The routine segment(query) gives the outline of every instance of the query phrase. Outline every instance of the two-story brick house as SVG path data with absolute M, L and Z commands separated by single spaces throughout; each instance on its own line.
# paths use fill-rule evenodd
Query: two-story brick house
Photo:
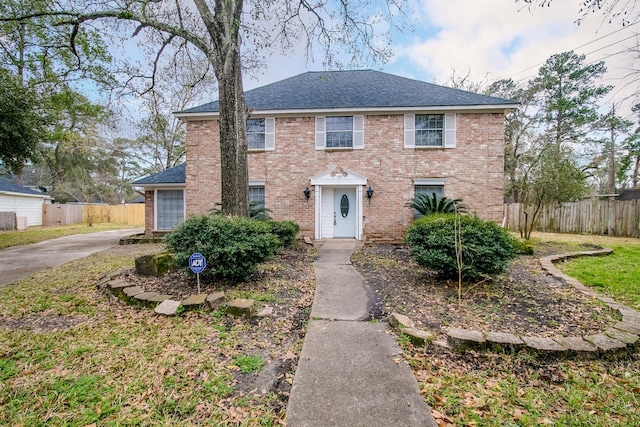
M 404 205 L 417 193 L 433 193 L 461 199 L 482 218 L 499 221 L 502 217 L 504 133 L 504 112 L 517 106 L 514 101 L 476 94 L 370 70 L 356 71 L 310 72 L 246 92 L 245 96 L 250 115 L 247 125 L 250 200 L 262 200 L 275 219 L 291 219 L 301 225 L 301 234 L 314 238 L 400 239 L 415 213 Z M 221 200 L 218 102 L 212 102 L 175 114 L 187 123 L 186 150 L 186 168 L 176 171 L 169 170 L 133 183 L 145 187 L 147 204 L 147 232 L 158 231 L 170 227 L 185 216 L 209 212 Z

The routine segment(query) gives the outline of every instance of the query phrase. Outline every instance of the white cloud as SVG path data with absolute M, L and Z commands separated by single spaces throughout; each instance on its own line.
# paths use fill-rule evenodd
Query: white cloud
M 479 78 L 489 74 L 491 79 L 507 77 L 528 78 L 535 74 L 540 64 L 553 54 L 574 49 L 622 28 L 619 23 L 608 24 L 601 15 L 590 15 L 580 26 L 574 22 L 579 16 L 578 6 L 576 2 L 564 0 L 555 0 L 550 7 L 529 9 L 513 0 L 452 0 L 444 1 L 426 0 L 423 4 L 421 22 L 422 26 L 417 32 L 396 41 L 394 61 L 385 68 L 424 80 L 447 81 L 455 68 L 460 74 L 469 70 Z M 619 84 L 623 70 L 630 67 L 630 54 L 609 56 L 605 60 L 609 69 L 606 84 Z M 634 25 L 577 50 L 576 53 L 588 53 L 633 35 L 637 30 Z M 635 39 L 619 42 L 587 56 L 586 62 L 598 60 L 635 44 Z M 636 87 L 626 87 L 616 95 L 617 100 L 634 92 Z

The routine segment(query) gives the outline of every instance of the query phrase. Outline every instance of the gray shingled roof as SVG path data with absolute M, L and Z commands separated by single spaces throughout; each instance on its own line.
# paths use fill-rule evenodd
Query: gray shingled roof
M 142 186 L 147 185 L 170 184 L 184 184 L 186 180 L 186 175 L 185 170 L 186 162 L 179 165 L 165 170 L 161 172 L 138 179 L 132 182 L 132 184 Z
M 309 72 L 245 92 L 245 97 L 248 108 L 256 110 L 290 110 L 346 108 L 378 108 L 480 106 L 503 106 L 507 104 L 517 104 L 517 102 L 446 87 L 372 70 L 358 70 L 354 71 Z M 202 113 L 219 111 L 218 101 L 215 101 L 185 110 L 180 113 Z
M 0 192 L 9 192 L 35 196 L 48 197 L 48 195 L 31 189 L 18 184 L 13 183 L 5 181 L 0 178 Z

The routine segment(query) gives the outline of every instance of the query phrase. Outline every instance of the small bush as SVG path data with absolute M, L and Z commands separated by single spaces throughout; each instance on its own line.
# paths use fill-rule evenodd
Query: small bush
M 412 256 L 421 266 L 433 271 L 441 277 L 448 278 L 457 278 L 458 274 L 455 249 L 454 227 L 455 221 L 459 221 L 462 244 L 463 264 L 463 279 L 468 280 L 475 280 L 485 275 L 497 275 L 502 273 L 508 264 L 509 260 L 515 257 L 515 239 L 504 229 L 495 223 L 486 221 L 474 216 L 457 216 L 453 214 L 437 214 L 423 217 L 415 221 L 409 228 L 406 235 L 406 240 L 410 247 Z
M 534 253 L 534 249 L 532 245 L 529 241 L 525 241 L 515 240 L 514 247 L 517 254 L 524 255 L 533 255 Z
M 287 220 L 285 221 L 269 221 L 267 222 L 271 229 L 271 232 L 277 236 L 282 246 L 288 247 L 293 246 L 296 240 L 296 237 L 299 231 L 299 225 L 292 221 Z
M 273 256 L 281 245 L 278 237 L 271 232 L 271 228 L 267 221 L 257 221 L 246 218 L 230 217 L 219 215 L 190 217 L 178 226 L 174 231 L 165 237 L 167 248 L 175 253 L 175 261 L 177 266 L 184 266 L 188 271 L 188 258 L 193 252 L 200 252 L 207 259 L 207 265 L 201 276 L 204 280 L 219 279 L 229 279 L 235 281 L 245 280 L 255 272 L 259 263 Z

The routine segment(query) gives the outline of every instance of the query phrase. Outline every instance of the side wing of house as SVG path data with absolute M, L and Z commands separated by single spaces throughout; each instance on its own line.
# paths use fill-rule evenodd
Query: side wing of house
M 183 221 L 186 216 L 185 191 L 185 164 L 180 165 L 152 175 L 133 181 L 132 185 L 143 188 L 145 197 L 145 234 L 149 235 L 166 233 L 172 229 L 178 224 Z

